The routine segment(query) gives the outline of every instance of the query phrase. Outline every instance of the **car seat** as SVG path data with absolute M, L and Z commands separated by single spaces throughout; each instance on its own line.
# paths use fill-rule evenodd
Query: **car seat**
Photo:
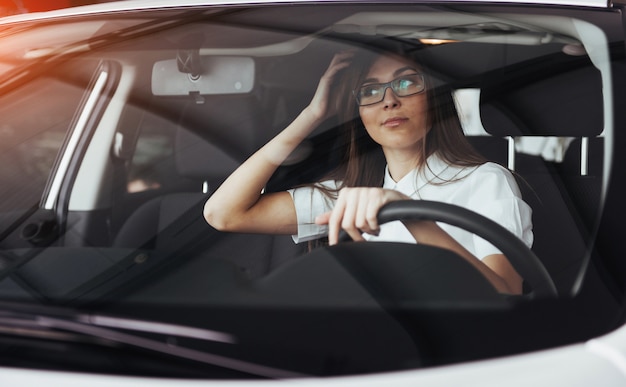
M 568 294 L 574 291 L 582 271 L 599 207 L 602 175 L 602 165 L 597 163 L 597 156 L 602 154 L 602 141 L 600 135 L 603 129 L 602 93 L 600 74 L 596 69 L 588 66 L 559 74 L 550 78 L 537 80 L 518 87 L 486 89 L 481 93 L 480 114 L 484 128 L 504 148 L 508 147 L 508 142 L 524 136 L 549 136 L 573 138 L 563 162 L 546 161 L 540 156 L 517 152 L 509 153 L 508 158 L 514 157 L 513 164 L 509 158 L 504 165 L 514 165 L 524 199 L 533 208 L 534 250 L 546 267 L 561 294 Z M 588 152 L 582 152 L 583 158 L 581 162 L 581 143 L 593 143 L 594 158 L 588 158 Z M 593 164 L 581 171 L 581 164 Z M 561 86 L 565 84 L 576 85 L 571 88 Z
M 247 114 L 255 109 L 252 98 L 221 99 L 200 105 L 191 100 L 184 109 L 176 131 L 174 150 L 175 165 L 178 174 L 197 182 L 195 192 L 180 192 L 170 193 L 151 199 L 139 207 L 129 216 L 120 229 L 114 241 L 114 246 L 144 248 L 158 250 L 167 249 L 173 251 L 178 239 L 190 243 L 187 237 L 192 234 L 197 236 L 194 241 L 194 251 L 190 253 L 195 261 L 217 258 L 230 262 L 237 266 L 246 277 L 253 278 L 264 275 L 281 262 L 297 254 L 299 249 L 288 236 L 276 236 L 218 232 L 206 223 L 202 214 L 204 202 L 226 177 L 239 165 L 245 154 L 255 146 L 255 130 L 262 125 L 258 115 Z M 198 134 L 189 128 L 198 128 Z M 202 271 L 200 267 L 192 265 L 195 269 Z

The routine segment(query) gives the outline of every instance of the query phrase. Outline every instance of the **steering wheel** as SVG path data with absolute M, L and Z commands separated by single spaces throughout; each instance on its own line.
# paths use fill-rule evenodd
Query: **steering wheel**
M 250 284 L 255 297 L 280 306 L 334 308 L 386 305 L 394 308 L 409 305 L 436 306 L 475 305 L 484 302 L 494 305 L 507 302 L 480 273 L 468 262 L 449 250 L 423 244 L 388 242 L 342 243 L 317 248 L 280 266 L 268 275 Z M 544 266 L 530 249 L 512 233 L 490 219 L 464 208 L 444 203 L 419 200 L 408 200 L 389 203 L 380 209 L 378 215 L 379 224 L 397 220 L 425 220 L 440 221 L 469 231 L 492 243 L 505 254 L 513 266 L 528 283 L 532 290 L 525 298 L 556 298 L 556 289 Z M 343 231 L 339 242 L 348 242 L 351 238 Z
M 477 235 L 490 242 L 502 252 L 517 271 L 532 288 L 531 297 L 553 298 L 557 296 L 556 288 L 546 269 L 531 249 L 526 246 L 522 241 L 509 231 L 494 221 L 470 210 L 458 206 L 440 202 L 417 200 L 406 200 L 388 203 L 379 210 L 378 217 L 379 224 L 400 220 L 427 220 L 438 221 L 461 228 Z M 350 240 L 348 234 L 343 232 L 339 240 L 343 242 Z

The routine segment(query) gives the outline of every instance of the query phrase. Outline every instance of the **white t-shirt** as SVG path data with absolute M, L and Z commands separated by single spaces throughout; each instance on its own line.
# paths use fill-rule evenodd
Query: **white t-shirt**
M 397 182 L 393 180 L 386 169 L 383 187 L 399 191 L 412 198 L 448 203 L 466 208 L 493 220 L 507 229 L 517 236 L 528 246 L 532 246 L 533 239 L 531 218 L 532 210 L 521 198 L 519 188 L 513 176 L 508 170 L 497 164 L 489 162 L 476 167 L 460 167 L 447 164 L 437 156 L 433 155 L 427 160 L 427 167 L 414 170 Z M 329 228 L 314 224 L 315 217 L 331 210 L 334 206 L 334 199 L 330 198 L 317 187 L 306 186 L 289 190 L 296 209 L 298 225 L 298 234 L 293 236 L 294 242 L 298 243 L 326 236 Z M 475 256 L 481 259 L 489 255 L 502 253 L 483 239 L 462 229 L 438 222 L 439 226 Z M 400 220 L 381 225 L 379 235 L 375 236 L 364 234 L 365 239 L 372 241 L 391 241 L 417 243 L 414 238 Z M 319 184 L 332 189 L 336 189 L 338 182 L 329 180 Z

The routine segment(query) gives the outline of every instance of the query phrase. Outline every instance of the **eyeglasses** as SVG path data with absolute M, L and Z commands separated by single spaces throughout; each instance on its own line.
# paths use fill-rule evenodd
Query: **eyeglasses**
M 381 102 L 384 98 L 387 88 L 391 88 L 394 93 L 397 97 L 404 97 L 420 93 L 425 90 L 425 85 L 424 76 L 421 74 L 407 74 L 386 83 L 367 84 L 353 91 L 358 105 L 361 106 L 365 106 L 375 104 Z

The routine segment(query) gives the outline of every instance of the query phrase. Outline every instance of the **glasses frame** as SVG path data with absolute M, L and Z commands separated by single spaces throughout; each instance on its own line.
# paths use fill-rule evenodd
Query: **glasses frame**
M 394 79 L 389 82 L 383 83 L 374 83 L 360 86 L 360 87 L 352 91 L 354 97 L 358 106 L 368 106 L 376 104 L 381 102 L 384 100 L 387 89 L 391 89 L 396 97 L 401 98 L 419 94 L 424 92 L 426 89 L 424 74 L 420 73 L 412 73 L 408 74 L 405 74 Z M 415 75 L 421 77 L 422 85 L 423 85 L 422 89 L 418 91 L 413 93 L 400 96 L 394 88 L 393 83 L 405 77 Z M 361 104 L 359 95 L 360 90 L 364 87 L 371 87 L 374 86 L 383 87 L 383 91 L 381 94 L 381 98 L 376 102 L 369 103 L 365 104 Z

